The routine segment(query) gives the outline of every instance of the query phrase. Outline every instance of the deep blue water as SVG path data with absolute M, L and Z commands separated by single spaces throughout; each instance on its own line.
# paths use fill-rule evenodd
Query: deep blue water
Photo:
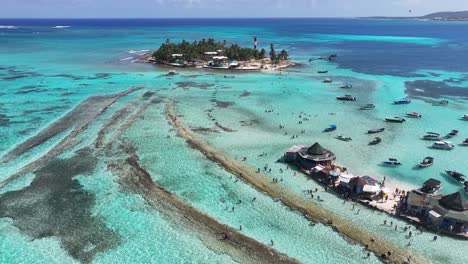
M 383 74 L 403 76 L 415 76 L 414 71 L 425 69 L 453 71 L 468 71 L 468 65 L 463 55 L 468 53 L 468 23 L 455 23 L 401 20 L 338 19 L 330 19 L 306 18 L 288 19 L 283 19 L 0 19 L 0 25 L 14 25 L 19 27 L 16 31 L 0 29 L 0 33 L 19 34 L 34 32 L 52 32 L 57 30 L 49 28 L 55 25 L 65 25 L 83 29 L 117 29 L 122 30 L 140 28 L 195 27 L 237 28 L 251 30 L 252 35 L 259 35 L 260 40 L 264 37 L 277 37 L 277 41 L 312 54 L 314 49 L 323 48 L 335 49 L 345 59 L 339 60 L 340 66 L 360 72 L 371 74 Z M 375 40 L 343 39 L 339 41 L 315 43 L 302 39 L 307 38 L 312 34 L 342 35 L 391 36 L 423 38 L 432 38 L 441 41 L 435 44 L 425 43 L 423 39 L 418 43 L 392 42 Z M 208 32 L 206 38 L 214 36 Z

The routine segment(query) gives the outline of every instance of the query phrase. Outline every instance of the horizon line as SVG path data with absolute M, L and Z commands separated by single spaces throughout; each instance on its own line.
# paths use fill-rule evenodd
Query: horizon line
M 14 17 L 0 18 L 0 20 L 5 19 L 29 19 L 33 20 L 48 19 L 74 20 L 97 19 L 117 19 L 115 20 L 122 19 L 120 20 L 127 19 L 132 19 L 136 20 L 141 19 L 202 19 L 318 19 L 316 18 L 325 19 L 345 19 L 368 18 L 378 18 L 382 17 L 393 18 L 419 18 L 416 16 L 399 17 L 383 16 L 322 16 L 324 17 L 318 16 L 312 16 L 310 17 L 75 17 L 71 18 L 51 17 Z

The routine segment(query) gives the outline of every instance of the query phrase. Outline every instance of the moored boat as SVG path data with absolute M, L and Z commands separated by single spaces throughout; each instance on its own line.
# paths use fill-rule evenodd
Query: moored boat
M 468 146 L 468 138 L 466 138 L 461 144 L 461 145 Z
M 408 112 L 410 113 L 406 113 L 407 118 L 408 117 L 415 118 L 421 118 L 422 116 L 420 113 L 416 112 Z
M 324 132 L 328 132 L 335 131 L 337 128 L 337 126 L 333 124 L 331 125 L 327 128 L 322 131 Z
M 401 163 L 396 159 L 394 158 L 390 158 L 386 161 L 384 161 L 383 160 L 382 165 L 389 166 L 400 166 L 403 164 Z
M 348 136 L 338 135 L 339 136 L 335 137 L 336 139 L 344 141 L 351 141 L 352 139 L 352 138 Z
M 386 123 L 387 122 L 400 123 L 406 122 L 407 121 L 403 118 L 399 117 L 394 117 L 392 118 L 385 118 Z
M 406 98 L 404 99 L 399 100 L 395 101 L 394 100 L 394 104 L 409 104 L 411 103 L 411 99 Z
M 385 129 L 386 128 L 380 128 L 376 129 L 368 130 L 368 132 L 366 133 L 370 134 L 374 134 L 383 132 Z
M 322 74 L 328 73 L 328 70 L 321 70 L 317 71 L 317 73 Z
M 380 137 L 376 137 L 371 141 L 370 140 L 369 145 L 376 145 L 382 142 L 382 139 Z
M 451 130 L 451 132 L 447 134 L 446 138 L 447 137 L 450 138 L 455 136 L 458 135 L 459 131 L 454 129 L 455 130 Z
M 346 101 L 356 101 L 356 97 L 354 97 L 351 95 L 346 95 L 344 96 L 337 96 L 336 98 L 337 100 Z
M 323 80 L 323 83 L 332 83 L 333 81 L 333 80 L 329 78 L 325 78 L 327 79 Z
M 342 86 L 339 88 L 346 89 L 351 89 L 353 86 L 349 84 L 347 84 Z
M 468 114 L 464 114 L 462 117 L 463 120 L 468 120 Z
M 432 157 L 425 157 L 421 163 L 419 163 L 419 167 L 423 168 L 431 166 L 434 164 L 434 158 Z
M 448 105 L 449 101 L 445 100 L 440 101 L 434 102 L 433 101 L 432 105 L 437 106 L 443 106 Z
M 427 193 L 436 194 L 442 187 L 441 181 L 431 178 L 425 182 L 423 183 L 423 187 L 420 189 L 419 190 L 425 193 Z
M 446 169 L 445 172 L 450 176 L 459 182 L 463 184 L 465 181 L 465 176 L 461 173 L 454 171 Z
M 437 149 L 451 150 L 452 149 L 455 147 L 452 142 L 446 141 L 438 141 L 433 143 L 432 148 Z
M 361 110 L 370 110 L 375 108 L 375 105 L 373 104 L 367 104 L 359 108 Z
M 437 133 L 431 132 L 427 132 L 422 138 L 422 139 L 427 140 L 436 140 L 436 141 L 441 139 L 441 135 Z

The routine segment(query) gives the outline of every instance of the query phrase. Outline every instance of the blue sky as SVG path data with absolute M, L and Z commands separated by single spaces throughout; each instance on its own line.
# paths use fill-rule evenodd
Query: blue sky
M 142 17 L 151 18 L 174 17 L 347 17 L 381 15 L 396 16 L 421 15 L 438 11 L 445 11 L 468 10 L 468 0 L 1 0 L 0 18 L 104 18 L 108 17 L 121 18 L 137 18 Z M 410 14 L 409 10 L 414 10 Z

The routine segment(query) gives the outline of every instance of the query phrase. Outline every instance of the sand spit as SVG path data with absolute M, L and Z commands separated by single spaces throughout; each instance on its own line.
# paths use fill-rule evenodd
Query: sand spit
M 153 182 L 149 173 L 140 166 L 138 158 L 134 149 L 132 146 L 118 141 L 115 141 L 108 146 L 109 154 L 114 157 L 118 156 L 123 158 L 113 160 L 108 162 L 108 168 L 114 175 L 118 176 L 121 183 L 124 187 L 144 196 L 147 202 L 169 218 L 173 222 L 181 226 L 189 232 L 195 233 L 205 245 L 220 254 L 227 254 L 237 262 L 242 263 L 299 263 L 298 261 L 276 251 L 255 240 L 244 235 L 235 230 L 220 223 L 187 204 L 178 197 L 160 187 Z M 230 239 L 223 240 L 223 234 L 230 234 Z M 127 154 L 123 157 L 122 153 Z
M 131 88 L 131 89 L 112 95 L 98 96 L 94 96 L 87 99 L 81 103 L 70 112 L 46 128 L 38 134 L 28 139 L 23 143 L 19 145 L 8 153 L 0 160 L 0 164 L 8 162 L 23 154 L 33 148 L 42 144 L 62 132 L 70 128 L 74 128 L 71 132 L 48 152 L 39 158 L 23 167 L 17 172 L 6 179 L 0 182 L 0 188 L 36 169 L 51 159 L 56 157 L 67 150 L 79 144 L 81 141 L 76 137 L 85 130 L 92 121 L 102 114 L 114 103 L 119 99 L 142 88 Z
M 240 161 L 236 160 L 225 153 L 209 145 L 197 137 L 198 136 L 186 126 L 177 115 L 173 101 L 167 103 L 166 112 L 167 117 L 171 124 L 181 137 L 187 140 L 189 144 L 200 151 L 209 159 L 217 163 L 228 171 L 250 184 L 258 190 L 267 194 L 276 199 L 280 197 L 283 204 L 294 210 L 300 211 L 308 219 L 315 222 L 320 222 L 328 225 L 338 232 L 352 241 L 363 245 L 369 245 L 369 249 L 378 256 L 382 256 L 388 252 L 392 253 L 388 261 L 392 263 L 406 263 L 410 257 L 412 263 L 428 263 L 430 262 L 417 255 L 412 251 L 406 250 L 395 244 L 380 238 L 377 234 L 373 234 L 362 228 L 326 209 L 321 207 L 312 201 L 284 188 L 279 185 L 271 184 L 271 179 L 255 171 L 255 169 Z
M 121 136 L 144 112 L 150 106 L 152 101 L 136 108 L 132 115 L 124 115 L 129 109 L 128 105 L 116 113 L 112 119 L 101 130 L 98 134 L 101 148 L 97 149 L 98 156 L 102 153 L 108 159 L 107 164 L 110 171 L 119 178 L 120 183 L 125 189 L 144 196 L 148 203 L 164 214 L 173 222 L 184 227 L 189 232 L 193 232 L 199 235 L 201 241 L 214 251 L 231 256 L 234 260 L 240 263 L 299 263 L 298 261 L 274 250 L 259 242 L 240 233 L 236 230 L 220 223 L 187 204 L 183 200 L 167 191 L 154 183 L 150 175 L 139 163 L 139 159 L 133 146 L 123 141 Z M 115 131 L 112 137 L 105 142 L 101 136 L 111 129 Z M 222 234 L 230 234 L 230 239 L 224 240 Z

